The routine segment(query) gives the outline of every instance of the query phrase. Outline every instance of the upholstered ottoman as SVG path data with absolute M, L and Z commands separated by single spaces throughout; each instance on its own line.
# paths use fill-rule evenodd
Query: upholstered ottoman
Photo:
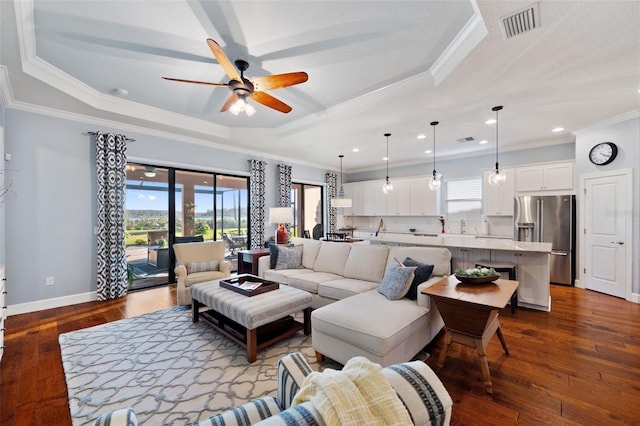
M 219 281 L 210 281 L 191 285 L 190 290 L 192 299 L 193 323 L 197 322 L 201 318 L 217 330 L 246 348 L 249 362 L 255 362 L 257 358 L 257 350 L 261 349 L 303 330 L 307 335 L 311 333 L 310 318 L 312 296 L 307 292 L 281 285 L 279 289 L 249 297 L 219 286 Z M 304 324 L 295 321 L 292 315 L 304 311 Z M 204 311 L 199 310 L 203 304 L 211 309 Z
M 353 356 L 363 356 L 384 366 L 409 361 L 429 342 L 430 333 L 429 326 L 428 308 L 418 305 L 414 300 L 404 299 L 390 301 L 375 289 L 352 296 L 314 310 L 311 315 L 312 333 L 312 344 L 320 362 L 325 355 L 338 362 L 344 364 Z

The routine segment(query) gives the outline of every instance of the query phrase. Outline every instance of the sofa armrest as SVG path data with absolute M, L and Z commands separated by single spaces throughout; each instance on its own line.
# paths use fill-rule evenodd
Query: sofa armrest
M 450 422 L 453 402 L 451 397 L 440 380 L 429 366 L 422 361 L 414 361 L 392 365 L 383 369 L 382 372 L 406 407 L 415 426 L 440 425 L 449 425 Z
M 427 295 L 422 293 L 423 290 L 439 282 L 446 277 L 440 276 L 432 276 L 426 281 L 422 283 L 418 286 L 417 293 L 417 304 L 420 306 L 425 307 L 429 309 L 431 308 L 431 298 Z
M 230 276 L 231 272 L 231 268 L 232 266 L 231 262 L 223 260 L 219 264 L 219 271 L 224 273 L 226 276 Z
M 137 426 L 138 423 L 135 410 L 132 408 L 123 408 L 125 409 L 120 409 L 109 412 L 102 415 L 95 420 L 94 426 Z
M 258 259 L 258 275 L 262 278 L 264 278 L 264 272 L 267 270 L 271 269 L 270 266 L 270 255 L 266 255 L 259 258 Z
M 174 271 L 178 280 L 182 279 L 184 280 L 185 279 L 187 275 L 187 271 L 185 266 L 183 265 L 179 265 L 175 267 Z
M 292 407 L 280 413 L 255 424 L 254 426 L 317 426 L 325 424 L 319 412 L 315 409 L 310 401 L 308 401 L 293 407 Z
M 277 398 L 279 403 L 283 410 L 289 409 L 295 395 L 301 387 L 304 380 L 311 372 L 311 368 L 302 354 L 298 352 L 287 355 L 281 358 L 278 363 L 277 370 Z

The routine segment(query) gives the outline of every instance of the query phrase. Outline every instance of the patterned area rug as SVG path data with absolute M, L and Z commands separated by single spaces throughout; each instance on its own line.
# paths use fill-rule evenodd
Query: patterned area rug
M 257 362 L 248 364 L 245 350 L 201 321 L 195 324 L 191 323 L 191 310 L 186 307 L 176 307 L 60 335 L 59 339 L 68 390 L 70 410 L 74 425 L 92 424 L 94 419 L 105 412 L 124 407 L 134 407 L 142 424 L 183 425 L 202 420 L 228 409 L 267 395 L 276 395 L 276 362 L 286 354 L 297 351 L 303 353 L 314 370 L 342 367 L 331 362 L 324 362 L 321 369 L 315 359 L 315 353 L 311 347 L 311 337 L 300 333 L 258 352 Z

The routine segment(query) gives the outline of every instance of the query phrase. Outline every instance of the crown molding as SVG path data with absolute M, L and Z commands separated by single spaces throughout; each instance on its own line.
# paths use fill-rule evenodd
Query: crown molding
M 601 121 L 591 126 L 572 132 L 577 136 L 579 136 L 589 132 L 618 124 L 633 119 L 640 118 L 640 109 L 635 109 L 625 113 L 617 115 Z

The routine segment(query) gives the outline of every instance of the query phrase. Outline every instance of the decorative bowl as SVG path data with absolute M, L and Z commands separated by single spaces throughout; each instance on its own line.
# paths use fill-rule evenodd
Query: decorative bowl
M 465 284 L 483 284 L 487 283 L 492 282 L 500 278 L 500 274 L 493 275 L 481 277 L 471 277 L 455 274 L 456 278 L 460 281 Z

